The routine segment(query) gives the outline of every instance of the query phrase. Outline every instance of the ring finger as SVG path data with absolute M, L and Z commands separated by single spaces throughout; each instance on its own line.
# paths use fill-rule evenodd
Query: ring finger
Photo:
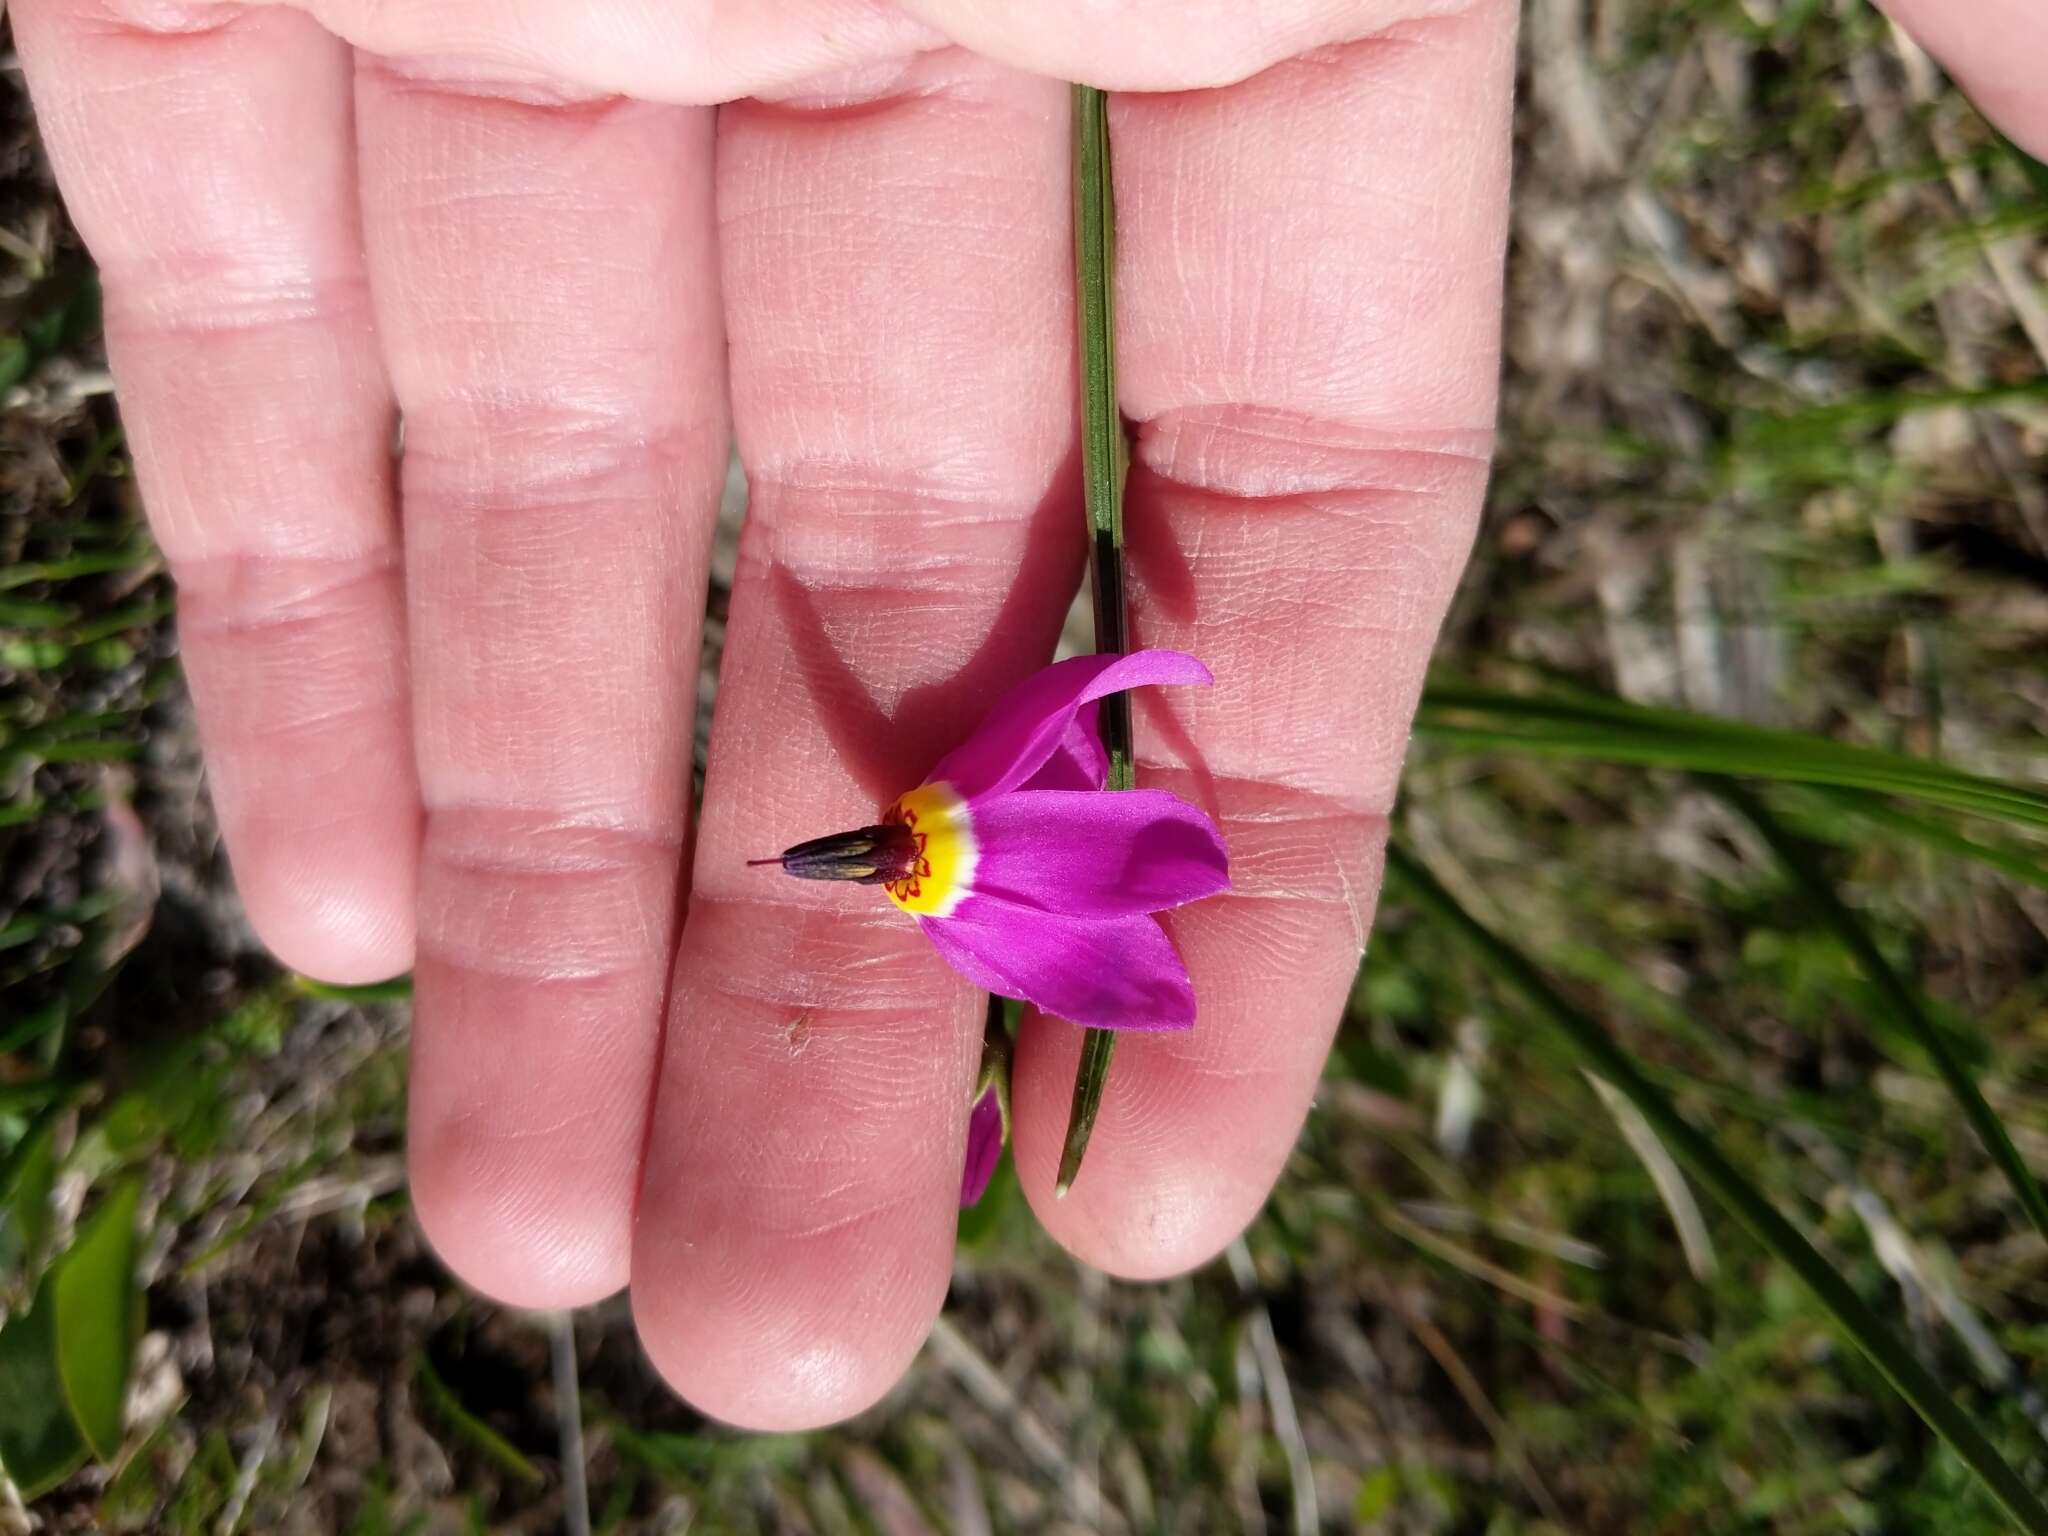
M 362 57 L 356 79 L 361 171 L 373 300 L 406 430 L 401 486 L 424 839 L 421 854 L 409 1148 L 415 1208 L 438 1252 L 472 1284 L 508 1302 L 556 1307 L 594 1299 L 626 1281 L 633 1196 L 673 939 L 689 783 L 688 747 L 709 532 L 728 452 L 711 205 L 711 112 L 595 97 L 495 89 L 480 79 Z

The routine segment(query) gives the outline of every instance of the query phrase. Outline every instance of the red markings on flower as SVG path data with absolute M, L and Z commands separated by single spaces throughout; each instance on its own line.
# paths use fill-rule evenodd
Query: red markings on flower
M 931 878 L 933 872 L 928 853 L 929 834 L 918 830 L 918 812 L 899 803 L 884 814 L 884 823 L 904 826 L 912 832 L 915 848 L 915 854 L 908 873 L 900 879 L 886 882 L 885 887 L 897 900 L 915 900 L 923 894 L 922 880 Z

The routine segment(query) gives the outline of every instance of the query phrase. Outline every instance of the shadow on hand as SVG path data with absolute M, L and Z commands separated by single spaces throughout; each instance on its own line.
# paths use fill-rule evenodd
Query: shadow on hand
M 775 564 L 768 580 L 812 704 L 831 741 L 857 782 L 882 805 L 916 783 L 943 755 L 971 733 L 1001 693 L 1049 659 L 1077 583 L 1086 549 L 1086 524 L 1080 503 L 1077 460 L 1071 456 L 1053 475 L 1050 489 L 1026 521 L 1014 580 L 991 612 L 977 644 L 971 626 L 955 625 L 931 635 L 934 649 L 973 645 L 956 670 L 942 680 L 910 688 L 888 709 L 834 640 L 813 590 L 783 564 Z

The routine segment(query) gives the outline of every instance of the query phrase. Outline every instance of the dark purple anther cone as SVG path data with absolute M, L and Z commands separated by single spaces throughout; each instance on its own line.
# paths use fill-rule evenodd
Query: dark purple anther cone
M 759 864 L 778 863 L 787 874 L 801 879 L 850 881 L 871 884 L 902 880 L 916 861 L 917 849 L 913 833 L 904 825 L 884 823 L 806 841 L 784 851 L 778 859 L 751 861 Z

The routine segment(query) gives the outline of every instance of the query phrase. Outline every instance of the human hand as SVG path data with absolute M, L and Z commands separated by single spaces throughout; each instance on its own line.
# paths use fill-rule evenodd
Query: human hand
M 900 1375 L 944 1298 L 981 1003 L 894 910 L 743 866 L 795 839 L 861 822 L 932 766 L 1004 686 L 1045 659 L 1079 567 L 1066 77 L 1137 92 L 1114 100 L 1123 404 L 1136 429 L 1129 509 L 1135 638 L 1207 660 L 1219 686 L 1138 698 L 1142 776 L 1214 813 L 1230 843 L 1235 892 L 1168 917 L 1202 1000 L 1195 1032 L 1126 1039 L 1081 1182 L 1050 1198 L 1080 1034 L 1059 1021 L 1028 1021 L 1015 1067 L 1019 1177 L 1048 1230 L 1083 1259 L 1125 1276 L 1162 1276 L 1207 1259 L 1254 1215 L 1294 1141 L 1364 942 L 1410 711 L 1479 507 L 1493 407 L 1515 14 L 1506 0 L 1294 0 L 1255 6 L 1033 6 L 804 0 L 741 8 L 552 0 L 313 0 L 302 8 L 154 0 L 15 0 L 17 37 L 64 191 L 104 271 L 109 342 L 143 490 L 181 588 L 181 633 L 221 822 L 255 926 L 287 963 L 337 981 L 415 970 L 412 1196 L 437 1251 L 478 1288 L 519 1305 L 573 1306 L 628 1282 L 648 1352 L 680 1392 L 734 1423 L 793 1428 L 856 1412 Z M 752 482 L 701 822 L 686 869 L 690 728 L 708 535 L 725 466 L 729 414 Z

